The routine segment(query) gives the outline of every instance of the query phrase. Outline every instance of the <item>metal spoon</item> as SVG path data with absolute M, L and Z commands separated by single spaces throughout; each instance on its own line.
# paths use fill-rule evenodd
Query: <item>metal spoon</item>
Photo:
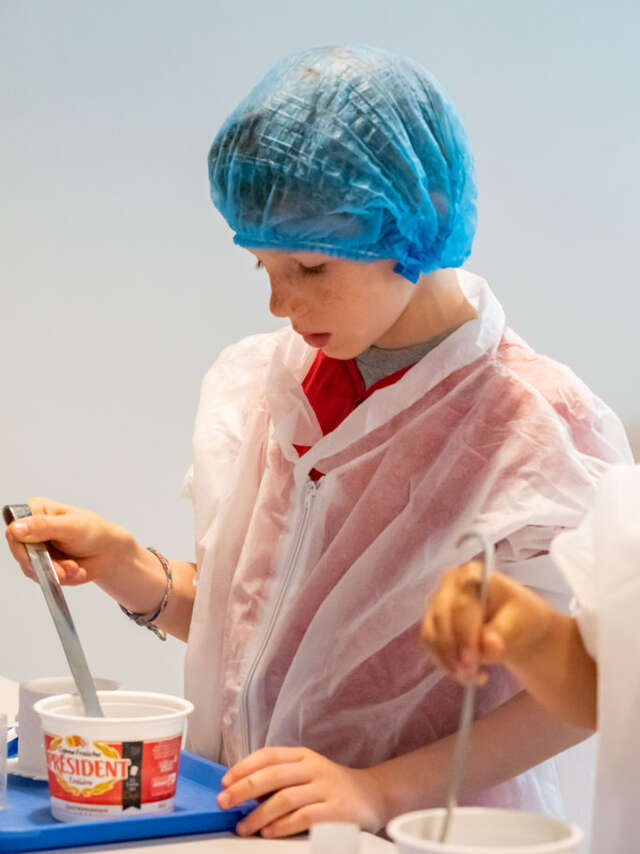
M 33 544 L 24 544 L 41 587 L 47 605 L 52 617 L 87 716 L 96 717 L 104 717 L 87 661 L 48 550 L 43 542 Z M 3 516 L 7 525 L 16 520 L 32 515 L 31 510 L 27 504 L 7 505 L 3 508 Z
M 457 806 L 457 795 L 464 779 L 473 714 L 476 688 L 475 683 L 468 683 L 465 687 L 459 724 L 453 756 L 451 777 L 449 785 L 445 815 L 438 840 L 441 843 L 445 843 L 449 833 L 454 811 Z M 494 571 L 494 546 L 483 533 L 473 531 L 462 536 L 458 542 L 457 547 L 461 546 L 467 539 L 475 538 L 480 541 L 484 554 L 484 561 L 479 596 L 482 625 L 485 610 L 487 579 L 490 573 Z

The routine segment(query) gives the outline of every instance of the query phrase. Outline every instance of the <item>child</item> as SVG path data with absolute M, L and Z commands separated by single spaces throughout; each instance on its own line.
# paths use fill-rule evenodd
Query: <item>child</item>
M 172 590 L 157 556 L 140 547 L 131 535 L 84 511 L 44 500 L 33 501 L 34 518 L 10 528 L 11 549 L 26 573 L 30 571 L 20 542 L 47 538 L 58 550 L 58 568 L 66 584 L 94 580 L 143 625 L 151 623 L 187 641 L 185 693 L 196 704 L 189 728 L 189 748 L 231 766 L 218 803 L 227 808 L 249 797 L 269 796 L 238 825 L 238 833 L 281 836 L 307 829 L 314 820 L 349 819 L 375 831 L 397 812 L 444 802 L 462 688 L 427 663 L 414 642 L 423 598 L 439 567 L 473 556 L 455 547 L 460 534 L 481 523 L 497 544 L 498 567 L 560 600 L 566 589 L 548 558 L 548 545 L 558 530 L 577 526 L 607 465 L 629 457 L 619 420 L 568 370 L 536 354 L 505 326 L 504 312 L 484 280 L 459 268 L 470 253 L 476 218 L 472 159 L 461 123 L 438 83 L 417 64 L 377 49 L 331 47 L 309 50 L 280 62 L 224 123 L 210 150 L 211 197 L 243 245 L 269 276 L 272 313 L 291 322 L 276 333 L 254 336 L 226 349 L 205 378 L 194 433 L 194 461 L 184 485 L 194 504 L 197 563 L 171 561 Z M 584 736 L 545 713 L 504 669 L 496 669 L 479 695 L 467 801 L 537 808 L 555 808 L 553 769 L 533 766 Z
M 593 852 L 628 852 L 636 849 L 640 833 L 637 765 L 640 746 L 634 717 L 640 690 L 637 661 L 639 647 L 637 623 L 640 605 L 640 467 L 615 467 L 602 479 L 592 509 L 577 529 L 560 535 L 553 541 L 551 553 L 574 590 L 573 617 L 562 615 L 530 591 L 497 572 L 488 578 L 486 611 L 482 619 L 476 593 L 482 565 L 470 562 L 446 573 L 430 601 L 423 624 L 422 638 L 442 667 L 462 682 L 470 680 L 483 684 L 488 674 L 477 668 L 498 663 L 506 665 L 537 700 L 568 721 L 600 731 L 593 841 Z

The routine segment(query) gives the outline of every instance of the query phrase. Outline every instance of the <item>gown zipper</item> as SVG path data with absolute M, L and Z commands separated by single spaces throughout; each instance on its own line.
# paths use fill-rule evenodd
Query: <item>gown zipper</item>
M 297 560 L 305 535 L 313 501 L 320 487 L 317 482 L 310 480 L 305 482 L 303 508 L 293 536 L 292 542 L 279 590 L 260 645 L 247 674 L 241 693 L 241 726 L 243 755 L 247 755 L 251 752 L 250 735 L 250 721 L 249 698 L 250 688 L 259 665 L 264 657 L 275 628 L 280 611 L 290 582 L 294 574 Z

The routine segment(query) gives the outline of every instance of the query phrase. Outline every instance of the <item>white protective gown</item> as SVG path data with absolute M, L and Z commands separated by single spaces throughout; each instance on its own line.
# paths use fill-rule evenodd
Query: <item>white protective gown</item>
M 638 721 L 640 700 L 640 466 L 613 468 L 602 480 L 593 507 L 577 530 L 562 533 L 553 543 L 552 556 L 565 574 L 575 593 L 574 611 L 587 650 L 598 663 L 598 721 L 599 739 L 591 854 L 630 854 L 640 848 L 640 812 L 638 805 L 640 794 L 640 739 Z
M 568 589 L 548 555 L 549 543 L 561 529 L 577 527 L 608 464 L 631 459 L 619 419 L 565 367 L 538 355 L 505 326 L 504 312 L 483 279 L 459 270 L 460 283 L 478 313 L 389 387 L 377 391 L 325 437 L 300 385 L 316 353 L 290 328 L 246 339 L 224 351 L 204 379 L 194 435 L 194 461 L 184 485 L 194 504 L 199 577 L 186 658 L 185 692 L 196 707 L 189 725 L 189 749 L 229 765 L 263 745 L 305 745 L 347 766 L 366 767 L 444 737 L 457 728 L 462 688 L 433 667 L 417 639 L 426 598 L 443 569 L 471 558 L 478 545 L 455 546 L 462 533 L 479 528 L 497 544 L 497 567 L 558 604 L 568 601 Z M 477 796 L 475 803 L 560 811 L 554 763 L 549 763 Z M 476 714 L 481 717 L 519 690 L 505 670 L 495 667 L 487 686 L 478 692 Z M 326 474 L 316 486 L 307 475 L 314 466 Z M 314 446 L 301 459 L 292 445 Z

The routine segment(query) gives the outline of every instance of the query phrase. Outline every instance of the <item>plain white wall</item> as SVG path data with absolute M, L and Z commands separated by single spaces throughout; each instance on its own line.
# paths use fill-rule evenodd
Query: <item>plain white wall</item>
M 1 504 L 41 494 L 93 509 L 130 528 L 140 540 L 174 557 L 193 558 L 190 506 L 178 493 L 190 456 L 190 437 L 201 377 L 223 346 L 241 336 L 280 325 L 268 315 L 266 281 L 243 251 L 232 245 L 230 232 L 209 202 L 205 160 L 208 147 L 223 118 L 281 55 L 313 44 L 362 41 L 410 54 L 435 72 L 455 99 L 472 139 L 478 170 L 480 228 L 469 267 L 486 276 L 505 306 L 510 324 L 536 348 L 568 364 L 630 423 L 640 421 L 636 320 L 640 305 L 633 262 L 638 230 L 637 35 L 640 16 L 636 3 L 427 0 L 325 0 L 321 3 L 114 0 L 106 5 L 70 0 L 5 0 L 0 10 L 1 209 L 0 213 L 2 414 L 4 427 L 0 449 Z M 95 674 L 119 678 L 126 686 L 181 692 L 184 647 L 176 640 L 163 644 L 125 619 L 115 605 L 94 589 L 69 590 L 68 597 Z M 5 549 L 0 549 L 2 580 L 0 673 L 15 679 L 66 672 L 65 663 L 38 588 L 24 580 Z

